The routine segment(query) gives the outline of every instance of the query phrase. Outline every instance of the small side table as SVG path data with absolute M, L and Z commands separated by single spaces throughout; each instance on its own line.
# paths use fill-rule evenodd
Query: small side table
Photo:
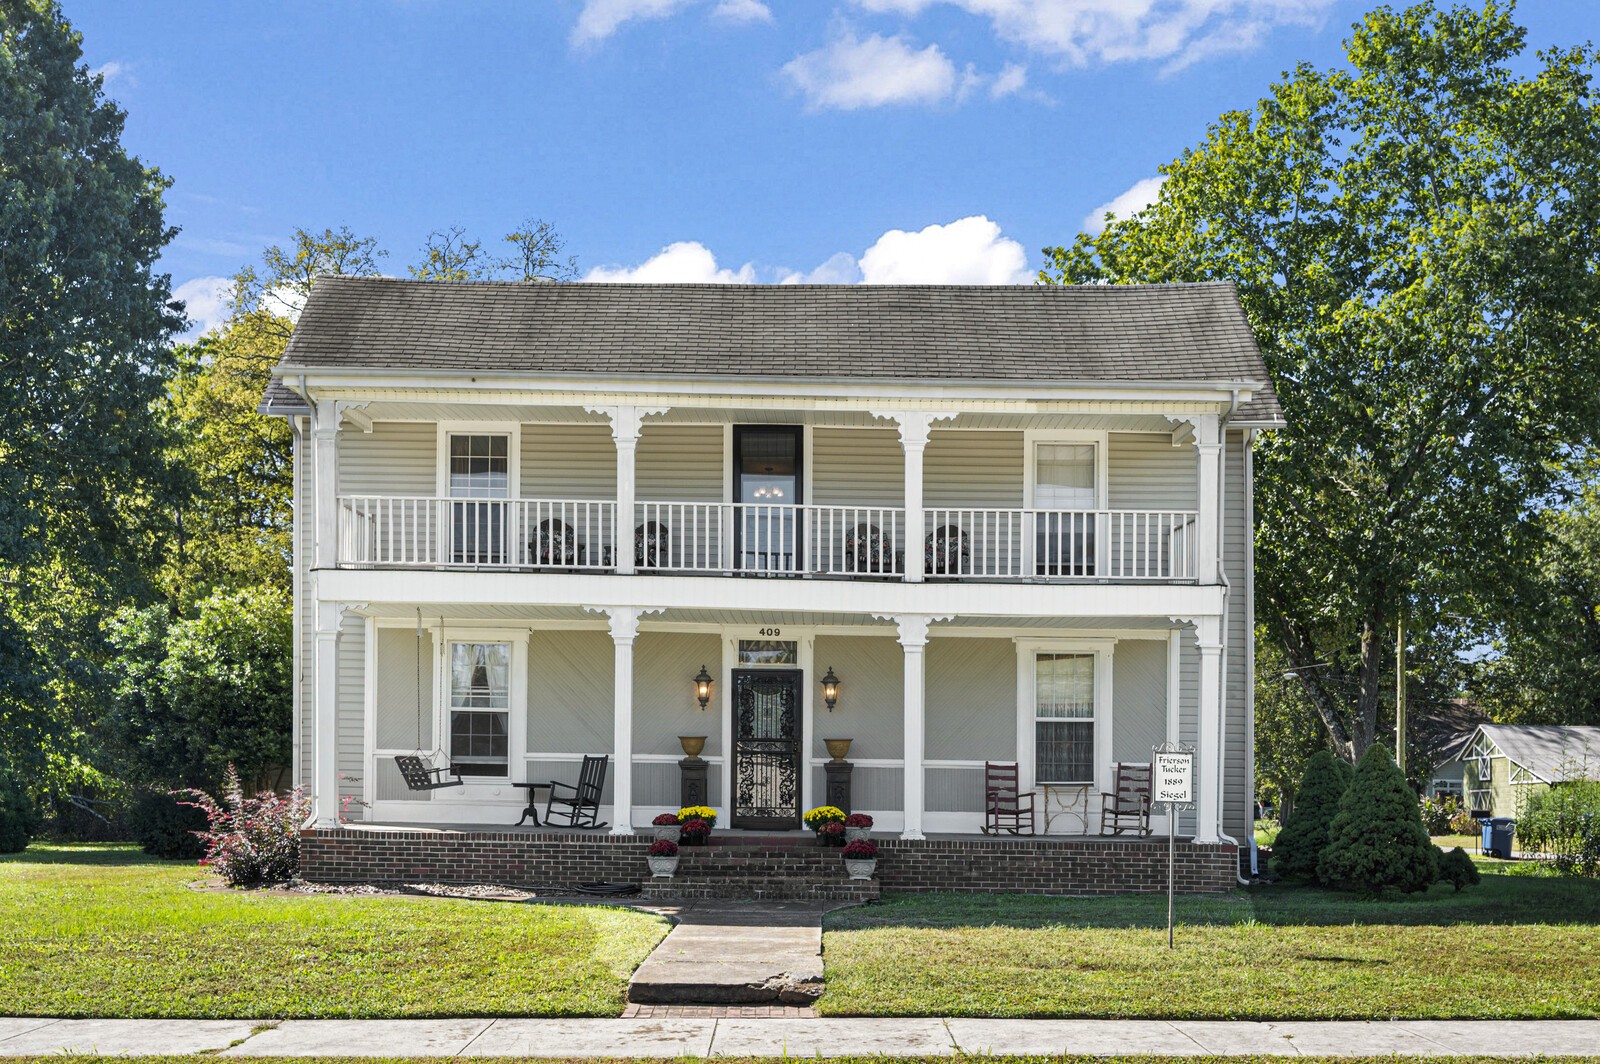
M 524 783 L 513 783 L 515 787 L 527 789 L 529 793 L 527 805 L 516 826 L 521 826 L 527 819 L 531 818 L 535 826 L 543 826 L 537 810 L 537 796 L 541 789 L 548 791 L 552 784 L 548 782 L 528 782 Z
M 1040 788 L 1043 793 L 1043 806 L 1044 834 L 1048 835 L 1055 816 L 1062 815 L 1079 818 L 1082 824 L 1082 835 L 1089 836 L 1090 792 L 1092 783 L 1062 785 L 1044 784 Z

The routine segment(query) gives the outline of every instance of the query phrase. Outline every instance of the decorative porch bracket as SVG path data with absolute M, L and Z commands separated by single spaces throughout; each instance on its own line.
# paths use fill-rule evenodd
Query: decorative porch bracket
M 952 615 L 875 615 L 874 619 L 895 622 L 903 655 L 904 674 L 903 685 L 903 824 L 901 838 L 913 840 L 923 839 L 925 718 L 925 651 L 931 624 L 952 620 Z
M 662 608 L 606 606 L 583 606 L 584 611 L 607 615 L 614 646 L 614 660 L 613 811 L 611 833 L 615 835 L 633 835 L 632 822 L 633 653 L 640 617 L 662 612 Z

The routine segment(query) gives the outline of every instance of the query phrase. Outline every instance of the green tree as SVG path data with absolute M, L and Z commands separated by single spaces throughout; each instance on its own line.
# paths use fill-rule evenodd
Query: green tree
M 1317 874 L 1318 862 L 1329 841 L 1329 828 L 1338 813 L 1341 801 L 1348 788 L 1353 774 L 1349 765 L 1323 749 L 1310 757 L 1294 794 L 1294 810 L 1273 843 L 1273 861 L 1276 871 L 1286 876 L 1313 877 Z
M 1419 804 L 1394 759 L 1382 744 L 1373 744 L 1361 758 L 1350 785 L 1339 804 L 1339 810 L 1329 827 L 1329 841 L 1317 864 L 1318 879 L 1329 885 L 1375 894 L 1390 888 L 1407 892 L 1426 891 L 1438 878 L 1435 849 L 1422 823 Z
M 1327 738 L 1295 677 L 1287 673 L 1288 665 L 1281 648 L 1258 625 L 1255 679 L 1255 764 L 1258 795 L 1276 805 L 1280 823 L 1286 823 L 1294 815 L 1297 789 L 1311 756 L 1330 747 Z
M 568 281 L 576 278 L 578 271 L 576 256 L 564 255 L 565 242 L 550 222 L 530 216 L 503 239 L 515 249 L 512 255 L 502 266 L 516 280 L 535 280 L 543 278 L 559 281 Z
M 1332 741 L 1346 758 L 1360 757 L 1380 732 L 1380 708 L 1387 703 L 1396 620 L 1404 610 L 1412 632 L 1429 633 L 1502 608 L 1508 573 L 1540 549 L 1540 511 L 1569 492 L 1569 460 L 1591 444 L 1600 414 L 1600 346 L 1593 311 L 1600 303 L 1600 97 L 1595 90 L 1596 52 L 1587 46 L 1528 56 L 1509 6 L 1490 0 L 1477 9 L 1380 8 L 1356 26 L 1347 44 L 1348 69 L 1297 67 L 1251 110 L 1222 115 L 1203 142 L 1165 167 L 1159 202 L 1067 247 L 1050 248 L 1042 282 L 1234 281 L 1278 388 L 1289 426 L 1262 439 L 1257 456 L 1257 606 Z
M 104 653 L 99 620 L 113 604 L 143 593 L 143 576 L 158 550 L 169 496 L 178 487 L 165 457 L 165 436 L 151 410 L 173 368 L 168 338 L 183 322 L 181 308 L 171 302 L 170 279 L 154 270 L 155 259 L 176 232 L 163 222 L 164 176 L 122 148 L 124 112 L 103 96 L 103 80 L 82 64 L 81 39 L 50 0 L 0 0 L 0 273 L 0 493 L 0 748 L 10 769 L 36 778 L 51 765 L 75 763 L 98 710 L 96 671 Z
M 430 232 L 422 247 L 423 261 L 409 268 L 413 279 L 436 281 L 465 281 L 491 279 L 498 270 L 498 264 L 483 251 L 482 242 L 469 239 L 461 226 L 453 226 Z
M 572 280 L 577 274 L 576 256 L 562 256 L 565 242 L 550 222 L 530 217 L 502 239 L 514 249 L 508 257 L 500 257 L 484 249 L 482 242 L 470 239 L 463 227 L 453 226 L 430 232 L 421 248 L 422 260 L 408 269 L 414 279 L 434 281 L 467 281 L 500 279 L 523 280 Z
M 120 673 L 112 728 L 126 773 L 137 782 L 169 787 L 215 788 L 222 779 L 228 764 L 235 763 L 246 782 L 257 788 L 275 786 L 289 759 L 292 694 L 292 629 L 287 595 L 279 589 L 255 588 L 217 592 L 198 603 L 191 616 L 170 622 L 164 606 L 124 610 L 113 623 L 112 637 L 120 652 L 116 660 Z

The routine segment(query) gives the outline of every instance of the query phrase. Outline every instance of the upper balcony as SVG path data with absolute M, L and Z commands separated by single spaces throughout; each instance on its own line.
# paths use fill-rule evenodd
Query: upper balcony
M 345 495 L 339 498 L 339 562 L 340 566 L 572 571 L 616 571 L 629 560 L 634 573 L 701 573 L 725 575 L 904 578 L 912 565 L 933 579 L 1179 581 L 1195 579 L 1196 510 L 1045 510 L 1026 508 L 932 508 L 923 510 L 921 529 L 909 536 L 904 508 L 669 501 L 636 503 L 619 553 L 615 500 L 469 499 L 416 496 Z

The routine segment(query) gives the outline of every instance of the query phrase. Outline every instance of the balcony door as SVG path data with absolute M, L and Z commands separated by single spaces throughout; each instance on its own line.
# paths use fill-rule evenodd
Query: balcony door
M 1051 576 L 1095 576 L 1097 572 L 1096 515 L 1099 499 L 1099 455 L 1096 443 L 1066 442 L 1038 442 L 1034 449 L 1033 492 L 1036 526 L 1035 556 L 1037 574 Z
M 511 476 L 510 435 L 501 433 L 449 433 L 448 440 L 448 479 L 451 562 L 460 565 L 507 565 L 510 561 L 510 482 Z
M 735 564 L 738 569 L 759 572 L 791 573 L 800 571 L 801 511 L 803 431 L 800 426 L 734 426 L 733 444 Z

